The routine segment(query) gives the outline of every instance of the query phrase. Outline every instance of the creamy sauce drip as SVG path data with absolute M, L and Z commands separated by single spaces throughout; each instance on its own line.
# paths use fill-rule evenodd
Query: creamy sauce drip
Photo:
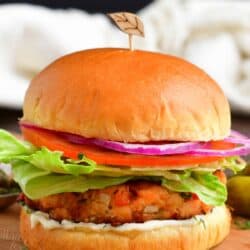
M 46 229 L 50 230 L 55 229 L 63 229 L 68 230 L 81 229 L 85 229 L 97 231 L 101 230 L 110 231 L 114 231 L 123 232 L 136 230 L 137 231 L 146 231 L 154 229 L 161 228 L 165 226 L 192 226 L 197 224 L 201 224 L 201 226 L 206 227 L 205 223 L 207 218 L 213 217 L 215 213 L 217 217 L 224 214 L 224 206 L 214 208 L 212 212 L 206 215 L 199 215 L 194 217 L 190 219 L 182 220 L 153 220 L 142 223 L 128 223 L 115 227 L 109 224 L 105 224 L 85 223 L 81 222 L 79 223 L 75 223 L 64 219 L 61 223 L 55 220 L 49 218 L 49 215 L 40 211 L 34 211 L 30 213 L 31 226 L 33 229 L 36 225 L 40 224 Z

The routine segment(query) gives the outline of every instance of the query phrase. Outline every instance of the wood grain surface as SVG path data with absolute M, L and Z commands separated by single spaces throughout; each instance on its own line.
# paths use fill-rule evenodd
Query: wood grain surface
M 0 250 L 21 250 L 23 246 L 19 233 L 19 209 L 18 205 L 15 205 L 4 211 L 0 211 Z M 239 230 L 233 227 L 230 234 L 223 243 L 212 249 L 215 250 L 250 250 L 250 230 Z
M 15 205 L 4 211 L 0 211 L 0 249 L 3 250 L 20 250 L 24 247 L 23 246 L 19 233 L 19 205 Z

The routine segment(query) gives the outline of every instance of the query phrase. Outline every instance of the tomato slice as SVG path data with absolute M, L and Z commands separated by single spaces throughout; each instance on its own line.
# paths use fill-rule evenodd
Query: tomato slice
M 65 157 L 68 157 L 74 159 L 78 159 L 78 154 L 83 154 L 94 161 L 99 164 L 113 165 L 120 166 L 124 166 L 131 167 L 129 166 L 144 167 L 160 167 L 158 166 L 169 168 L 172 166 L 179 167 L 216 161 L 221 159 L 224 157 L 204 156 L 194 156 L 182 154 L 183 155 L 147 156 L 143 155 L 129 154 L 117 152 L 106 149 L 101 148 L 97 146 L 91 145 L 82 145 L 74 144 L 61 137 L 57 134 L 50 131 L 39 129 L 34 129 L 25 127 L 21 127 L 24 138 L 39 147 L 44 146 L 51 150 L 56 151 L 62 151 Z M 231 143 L 220 141 L 213 141 L 211 145 L 213 149 L 228 149 L 236 147 Z

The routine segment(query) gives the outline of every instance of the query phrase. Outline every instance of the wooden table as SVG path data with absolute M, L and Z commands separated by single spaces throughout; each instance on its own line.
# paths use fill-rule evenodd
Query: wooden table
M 20 250 L 24 247 L 23 246 L 19 233 L 19 205 L 15 205 L 4 211 L 0 211 L 0 249 L 3 250 Z

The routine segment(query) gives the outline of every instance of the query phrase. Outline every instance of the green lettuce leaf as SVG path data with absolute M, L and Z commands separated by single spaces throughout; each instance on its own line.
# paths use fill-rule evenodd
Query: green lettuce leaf
M 135 168 L 115 167 L 108 166 L 102 165 L 96 165 L 95 171 L 92 172 L 91 175 L 108 176 L 113 177 L 132 176 L 136 176 L 147 177 L 145 176 L 154 177 L 163 177 L 168 179 L 180 181 L 183 179 L 187 178 L 191 175 L 191 171 L 189 170 L 169 171 L 162 169 L 154 170 L 156 169 L 148 168 L 140 168 L 142 169 Z
M 133 177 L 121 177 L 117 178 L 98 176 L 88 177 L 90 176 L 77 176 L 61 174 L 51 173 L 48 171 L 34 167 L 34 166 L 24 161 L 17 161 L 13 163 L 13 169 L 14 179 L 20 186 L 25 195 L 31 199 L 38 199 L 50 195 L 66 192 L 85 192 L 91 189 L 102 189 L 109 186 L 121 184 L 129 181 Z
M 51 151 L 44 147 L 41 148 L 41 149 L 30 155 L 26 156 L 18 156 L 13 158 L 25 161 L 41 169 L 47 170 L 56 173 L 68 174 L 77 175 L 86 174 L 90 173 L 94 171 L 96 165 L 95 162 L 90 160 L 83 156 L 80 160 L 76 161 L 72 160 L 65 159 L 67 160 L 62 160 L 63 156 L 62 152 L 55 151 Z
M 0 130 L 0 162 L 8 163 L 12 164 L 13 161 L 20 160 L 24 161 L 33 165 L 38 168 L 52 172 L 57 173 L 76 175 L 87 174 L 93 172 L 96 166 L 95 162 L 83 156 L 77 161 L 70 159 L 63 159 L 63 153 L 56 151 L 51 151 L 45 147 L 39 148 L 41 149 L 35 147 L 31 144 L 24 141 L 19 140 L 15 137 L 9 133 L 3 130 Z
M 9 163 L 13 158 L 13 156 L 26 155 L 27 155 L 31 154 L 36 151 L 36 147 L 29 143 L 21 140 L 19 140 L 8 132 L 2 129 L 0 129 L 0 162 Z
M 218 206 L 224 204 L 227 198 L 227 190 L 225 185 L 219 181 L 219 180 L 216 176 L 211 173 L 197 172 L 193 172 L 191 176 L 191 177 L 184 179 L 181 181 L 175 181 L 166 179 L 162 180 L 162 185 L 167 188 L 173 191 L 178 192 L 185 192 L 194 193 L 198 196 L 200 200 L 209 205 Z
M 227 195 L 226 187 L 218 179 L 218 178 L 211 173 L 192 173 L 192 175 L 180 181 L 169 180 L 162 177 L 150 177 L 128 176 L 118 177 L 96 176 L 89 176 L 85 175 L 77 176 L 52 173 L 46 170 L 40 169 L 24 161 L 19 160 L 13 163 L 13 172 L 15 181 L 18 182 L 26 196 L 27 196 L 31 199 L 38 199 L 49 195 L 67 192 L 85 192 L 91 189 L 101 189 L 107 187 L 124 183 L 130 180 L 140 180 L 140 179 L 160 182 L 165 187 L 173 191 L 180 192 L 189 192 L 197 194 L 203 202 L 209 205 L 217 206 L 221 205 L 225 202 Z
M 144 168 L 128 167 L 130 168 L 120 167 L 116 166 L 116 167 L 101 165 L 96 165 L 95 171 L 90 174 L 97 175 L 117 177 L 130 175 L 135 176 L 140 176 L 163 177 L 167 179 L 178 181 L 188 178 L 191 174 L 195 172 L 204 173 L 212 173 L 219 169 L 230 169 L 234 172 L 238 172 L 245 168 L 246 164 L 244 160 L 239 157 L 229 157 L 223 159 L 219 161 L 214 162 L 205 164 L 198 164 L 189 169 L 179 170 L 166 170 L 166 168 L 153 168 L 147 167 L 149 168 Z
M 227 169 L 228 169 L 232 170 L 235 175 L 236 173 L 242 171 L 246 166 L 246 162 L 240 157 L 236 156 L 234 157 L 230 157 L 224 158 L 221 164 L 222 168 Z

